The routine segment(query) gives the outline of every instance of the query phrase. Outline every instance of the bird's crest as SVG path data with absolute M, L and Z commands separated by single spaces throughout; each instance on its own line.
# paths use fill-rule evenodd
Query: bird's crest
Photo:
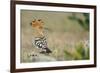
M 34 19 L 31 23 L 32 27 L 36 29 L 43 29 L 43 26 L 44 22 L 40 19 L 36 19 L 38 20 Z
M 38 33 L 35 33 L 41 36 L 45 35 L 43 33 L 44 26 L 43 28 L 44 22 L 41 20 L 43 19 L 34 19 L 31 23 L 32 28 Z

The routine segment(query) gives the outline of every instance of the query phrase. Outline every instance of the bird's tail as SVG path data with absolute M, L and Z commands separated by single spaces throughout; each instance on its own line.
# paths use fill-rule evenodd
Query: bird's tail
M 46 51 L 46 53 L 52 53 L 52 52 L 48 47 L 43 49 L 47 50 Z

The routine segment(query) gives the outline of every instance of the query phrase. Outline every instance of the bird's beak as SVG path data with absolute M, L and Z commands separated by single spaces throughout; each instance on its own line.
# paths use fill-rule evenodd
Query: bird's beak
M 32 23 L 29 24 L 32 26 Z

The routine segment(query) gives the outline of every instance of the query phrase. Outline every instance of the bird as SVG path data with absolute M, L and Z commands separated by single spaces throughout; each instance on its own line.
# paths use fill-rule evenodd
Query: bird
M 53 52 L 48 48 L 48 46 L 46 36 L 44 34 L 43 29 L 44 27 L 43 26 L 44 24 L 42 20 L 40 19 L 36 19 L 32 20 L 32 22 L 30 24 L 34 30 L 35 32 L 34 31 L 35 35 L 34 33 L 34 39 L 32 39 L 32 42 L 35 47 L 40 49 L 43 50 L 39 53 L 48 53 L 48 54 Z

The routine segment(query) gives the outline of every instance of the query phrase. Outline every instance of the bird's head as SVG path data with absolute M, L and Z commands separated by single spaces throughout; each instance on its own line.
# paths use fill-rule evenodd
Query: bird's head
M 44 36 L 43 29 L 45 28 L 43 27 L 44 23 L 42 20 L 43 19 L 34 19 L 30 24 L 35 31 L 36 31 L 35 34 L 36 35 L 40 36 Z
M 32 27 L 32 28 L 39 29 L 37 30 L 42 29 L 43 29 L 44 22 L 40 19 L 36 19 L 38 20 L 34 19 L 30 24 Z

